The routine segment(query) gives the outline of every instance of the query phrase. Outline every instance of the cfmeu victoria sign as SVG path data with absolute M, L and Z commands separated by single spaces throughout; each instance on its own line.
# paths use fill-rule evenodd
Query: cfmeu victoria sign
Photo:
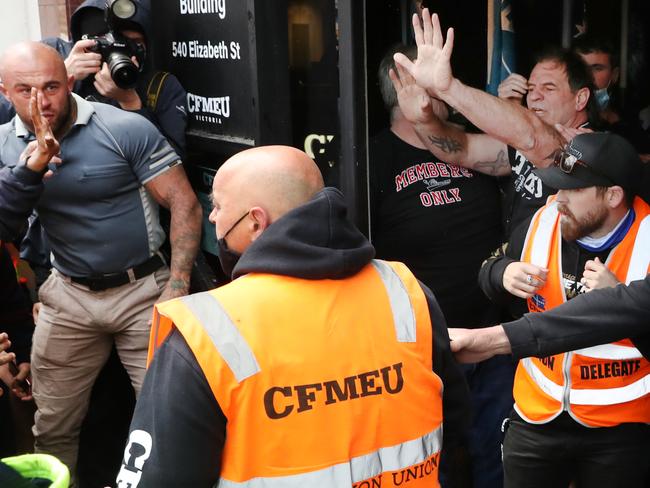
M 255 64 L 249 55 L 249 31 L 254 28 L 249 16 L 248 2 L 241 0 L 157 0 L 155 4 L 154 20 L 157 27 L 155 48 L 160 66 L 176 75 L 186 89 L 189 121 L 188 134 L 205 138 L 253 146 L 257 131 L 252 88 L 252 80 L 256 79 Z

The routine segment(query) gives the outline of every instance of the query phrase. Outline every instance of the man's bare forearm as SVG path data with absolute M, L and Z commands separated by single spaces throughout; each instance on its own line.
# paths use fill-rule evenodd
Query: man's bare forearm
M 171 214 L 170 231 L 170 241 L 172 253 L 170 267 L 171 277 L 168 285 L 174 293 L 183 294 L 187 293 L 189 289 L 191 270 L 199 248 L 201 233 L 201 208 L 193 194 L 191 197 L 183 197 L 172 203 L 170 210 Z
M 482 173 L 494 176 L 500 176 L 509 173 L 511 169 L 506 149 L 500 149 L 494 159 L 476 162 L 473 166 L 474 169 Z
M 453 125 L 435 119 L 428 123 L 419 123 L 414 126 L 417 134 L 428 150 L 441 160 L 453 164 L 477 171 L 492 176 L 499 176 L 508 175 L 511 169 L 505 144 L 489 136 L 481 134 L 469 134 Z
M 465 166 L 467 150 L 467 135 L 464 131 L 446 123 L 433 116 L 430 121 L 426 123 L 420 123 L 414 124 L 415 131 L 420 139 L 431 153 L 444 162 Z
M 532 162 L 538 162 L 546 159 L 564 144 L 560 134 L 552 127 L 545 123 L 525 107 L 510 103 L 477 89 L 465 85 L 455 78 L 448 89 L 439 95 L 442 99 L 461 113 L 477 127 L 487 134 L 510 146 L 514 147 L 524 153 Z

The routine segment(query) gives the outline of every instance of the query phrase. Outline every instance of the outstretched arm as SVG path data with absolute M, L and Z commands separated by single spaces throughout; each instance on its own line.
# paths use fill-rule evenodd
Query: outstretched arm
M 418 16 L 414 16 L 413 24 L 418 51 L 418 58 L 413 62 L 399 52 L 395 56 L 395 61 L 406 69 L 415 79 L 418 85 L 426 89 L 429 94 L 440 98 L 460 112 L 475 125 L 489 135 L 506 144 L 514 147 L 535 164 L 550 162 L 555 151 L 563 145 L 564 140 L 556 130 L 525 108 L 490 95 L 482 91 L 465 85 L 452 75 L 450 60 L 454 37 L 453 29 L 448 29 L 446 41 L 443 37 L 437 15 L 430 16 L 427 8 L 423 10 L 421 26 Z
M 605 288 L 581 295 L 549 311 L 542 313 L 530 313 L 518 320 L 497 326 L 479 329 L 449 329 L 452 350 L 460 362 L 478 362 L 489 358 L 497 354 L 507 354 L 511 352 L 517 358 L 533 356 L 541 357 L 549 355 L 610 342 L 630 337 L 645 356 L 650 358 L 650 323 L 647 319 L 650 315 L 650 274 L 643 280 L 632 282 L 629 286 L 619 285 L 613 288 Z
M 506 145 L 492 137 L 482 134 L 468 134 L 461 129 L 440 119 L 433 108 L 431 98 L 423 88 L 416 84 L 415 80 L 402 66 L 396 65 L 397 72 L 390 70 L 389 74 L 395 89 L 400 109 L 406 119 L 411 122 L 418 136 L 428 149 L 438 158 L 443 161 L 494 176 L 500 176 L 509 175 L 511 168 L 508 159 Z

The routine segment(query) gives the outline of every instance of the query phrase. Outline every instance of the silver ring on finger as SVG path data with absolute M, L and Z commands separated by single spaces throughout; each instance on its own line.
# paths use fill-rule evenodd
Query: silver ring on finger
M 533 278 L 531 274 L 527 274 L 526 277 L 526 281 L 528 284 L 532 284 Z

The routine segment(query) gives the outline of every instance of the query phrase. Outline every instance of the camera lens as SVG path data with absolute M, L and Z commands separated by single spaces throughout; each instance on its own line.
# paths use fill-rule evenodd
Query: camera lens
M 107 63 L 113 80 L 117 86 L 123 89 L 133 88 L 136 84 L 139 71 L 137 67 L 127 55 L 117 51 L 112 51 L 107 57 Z

